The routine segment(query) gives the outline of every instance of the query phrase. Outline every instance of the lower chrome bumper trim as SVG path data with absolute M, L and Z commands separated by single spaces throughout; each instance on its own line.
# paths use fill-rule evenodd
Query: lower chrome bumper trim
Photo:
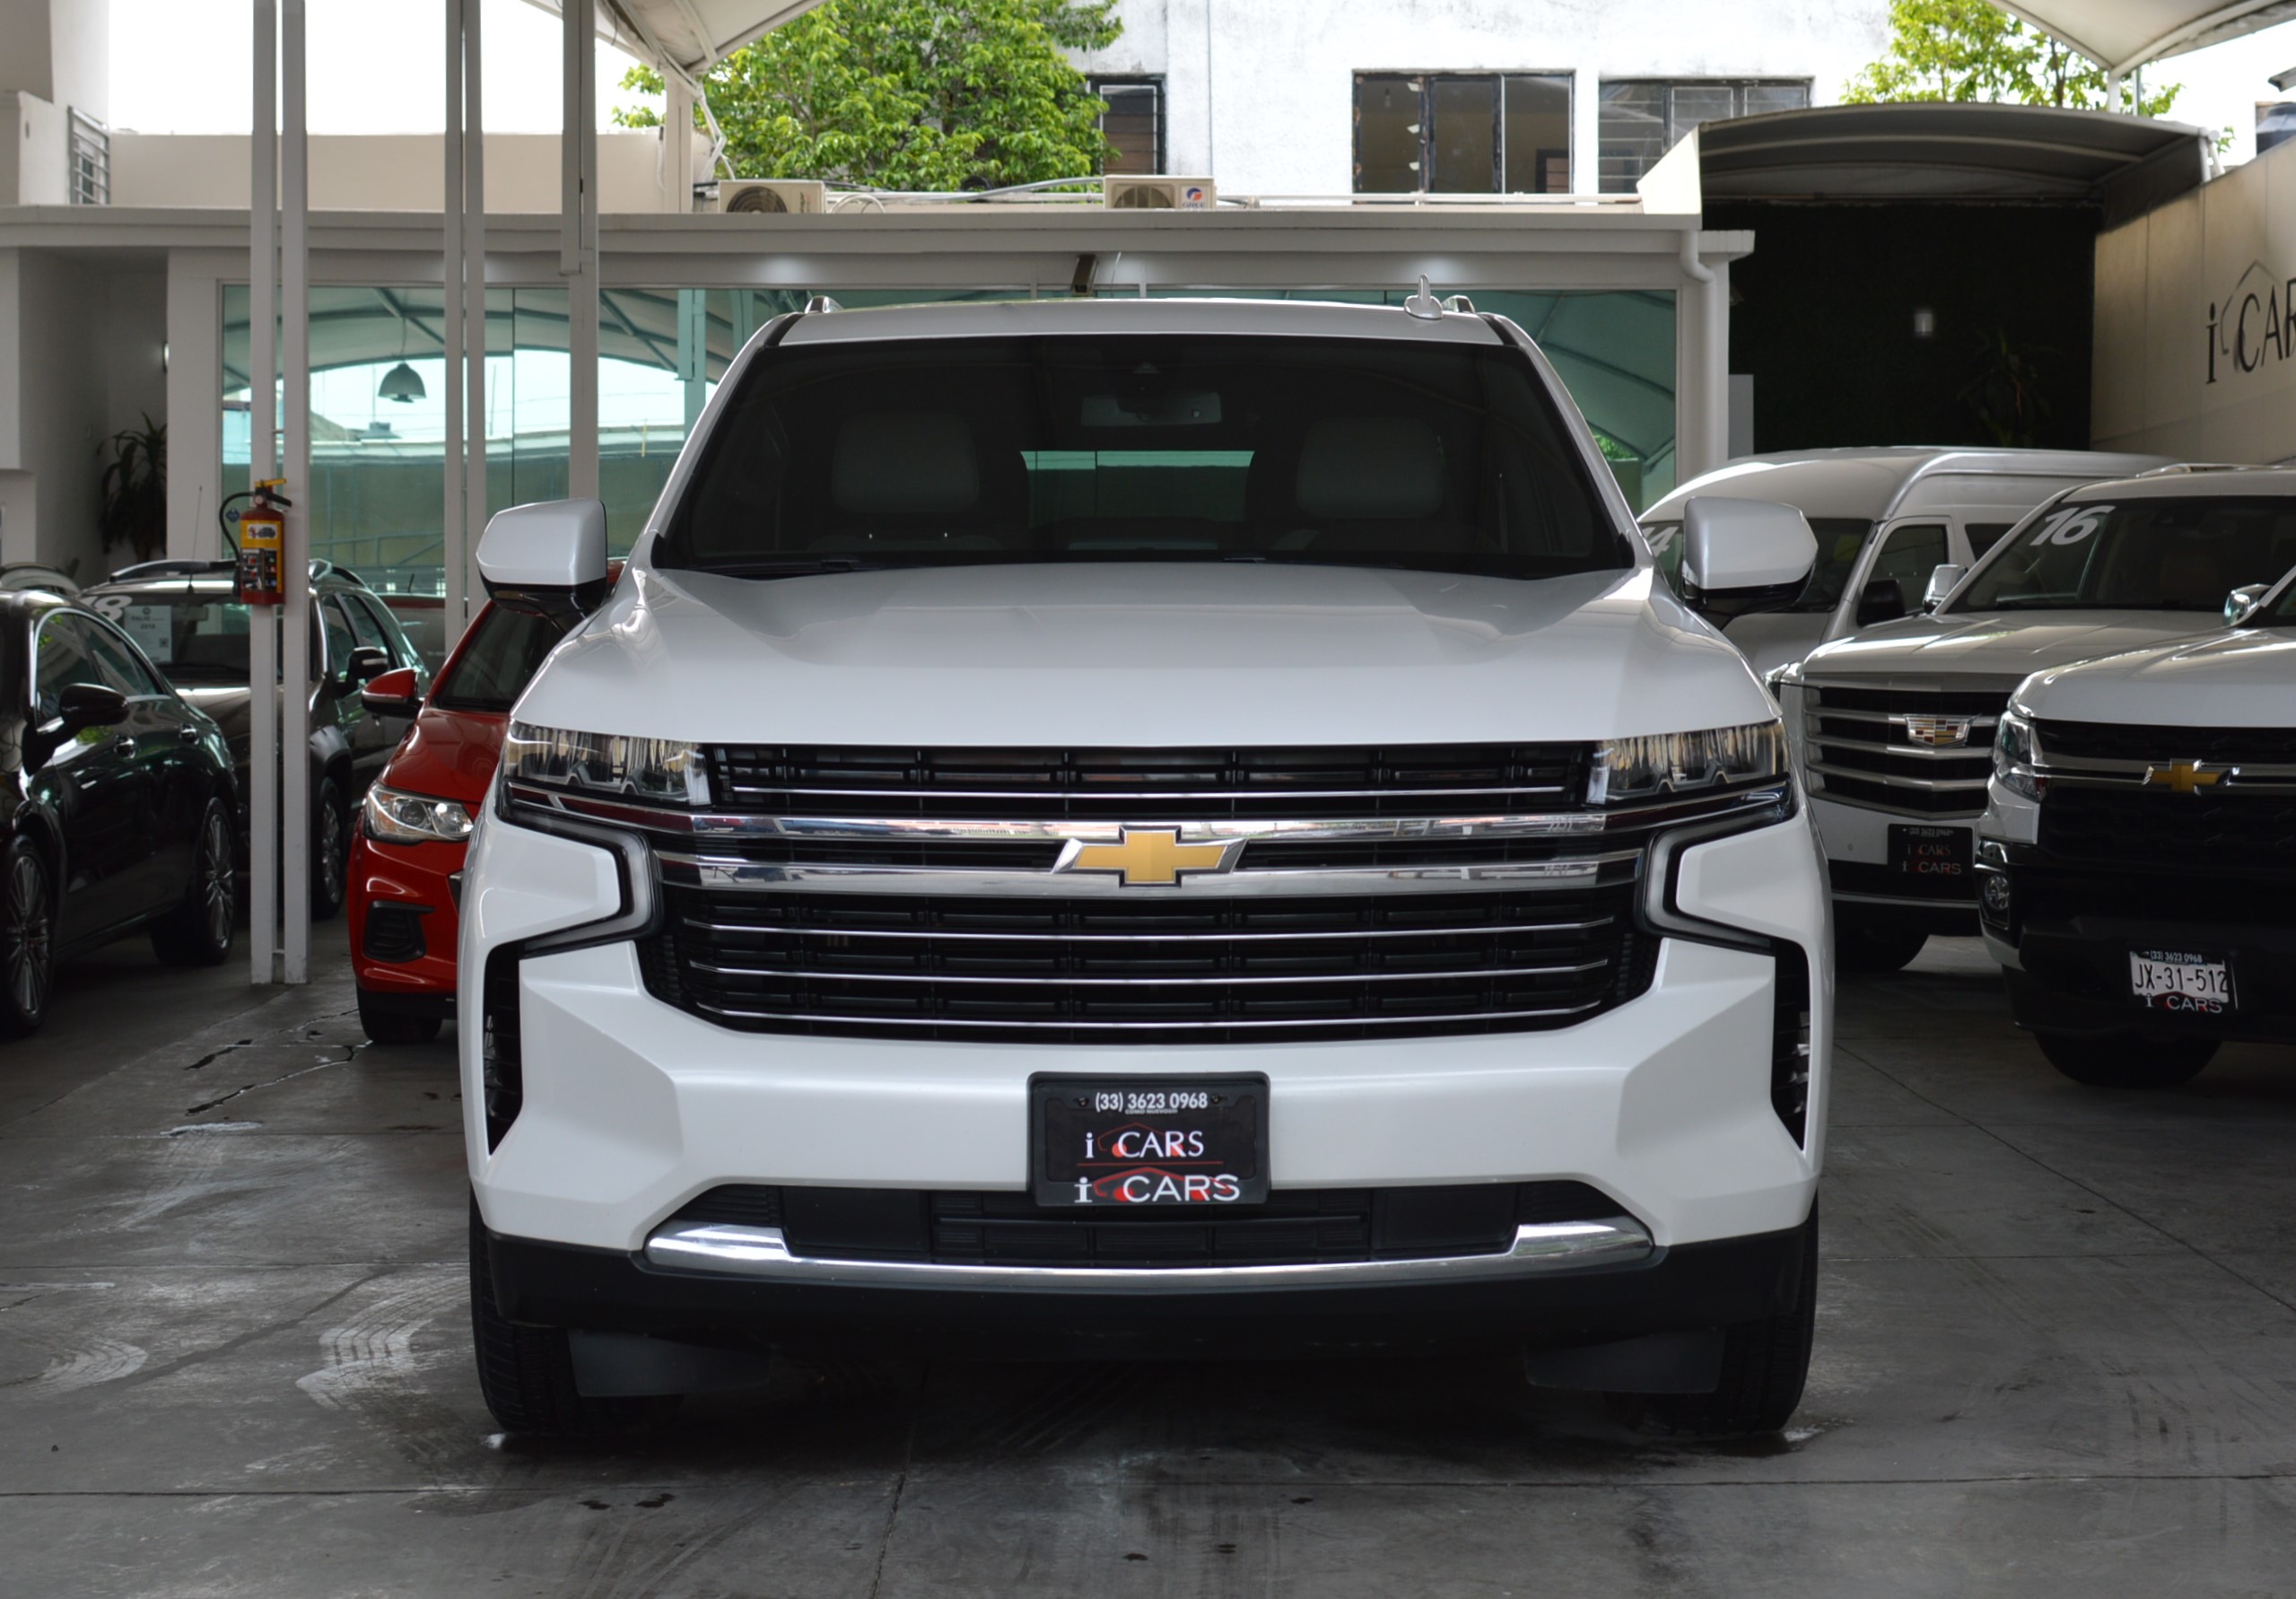
M 1469 1281 L 1638 1263 L 1654 1254 L 1654 1241 L 1639 1222 L 1619 1216 L 1603 1220 L 1520 1225 L 1506 1251 L 1473 1255 L 1288 1264 L 1148 1268 L 1052 1267 L 816 1258 L 792 1254 L 781 1228 L 716 1224 L 665 1227 L 649 1237 L 643 1254 L 651 1266 L 757 1279 L 851 1287 L 915 1288 L 1050 1293 L 1142 1291 L 1160 1289 L 1211 1292 Z

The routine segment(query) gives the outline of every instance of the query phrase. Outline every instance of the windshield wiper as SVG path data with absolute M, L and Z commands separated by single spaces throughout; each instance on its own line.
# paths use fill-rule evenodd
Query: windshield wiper
M 854 557 L 835 556 L 697 565 L 691 570 L 710 574 L 759 579 L 858 572 L 876 566 L 878 563 L 867 563 Z

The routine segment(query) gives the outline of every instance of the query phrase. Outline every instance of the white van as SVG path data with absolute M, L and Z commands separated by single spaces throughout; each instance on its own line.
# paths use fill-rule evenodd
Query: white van
M 2064 490 L 2093 481 L 2126 476 L 2169 463 L 2166 457 L 2113 452 L 1917 447 L 1807 450 L 1743 458 L 1681 485 L 1640 519 L 1661 569 L 1672 580 L 1679 572 L 1683 508 L 1692 497 L 1707 496 L 1788 503 L 1803 511 L 1819 540 L 1820 561 L 1801 594 L 1783 609 L 1744 616 L 1730 624 L 1726 633 L 1761 674 L 1800 660 L 1820 644 L 1921 609 L 1931 573 L 1943 564 L 1968 569 L 2031 509 Z

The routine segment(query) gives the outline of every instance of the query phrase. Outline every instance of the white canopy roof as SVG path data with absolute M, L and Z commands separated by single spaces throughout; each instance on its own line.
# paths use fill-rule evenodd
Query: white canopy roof
M 2014 4 L 1997 0 L 2003 8 L 2116 72 L 2126 73 L 2154 60 L 2220 43 L 2296 17 L 2296 0 L 2015 0 Z
M 634 57 L 688 79 L 696 79 L 724 56 L 812 8 L 820 0 L 597 0 L 598 36 Z M 529 0 L 542 9 L 558 13 L 558 0 Z

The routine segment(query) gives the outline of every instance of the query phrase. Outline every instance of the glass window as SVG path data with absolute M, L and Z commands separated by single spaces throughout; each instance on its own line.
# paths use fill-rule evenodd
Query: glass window
M 61 691 L 71 685 L 111 686 L 94 654 L 91 629 L 80 618 L 58 615 L 42 624 L 37 646 L 36 701 L 39 715 L 43 721 L 58 714 Z
M 330 675 L 338 680 L 347 679 L 351 651 L 356 641 L 356 636 L 345 615 L 340 597 L 329 596 L 319 608 L 325 638 L 325 654 L 327 668 Z
M 507 712 L 551 649 L 565 635 L 560 625 L 534 616 L 491 606 L 482 612 L 463 648 L 433 693 L 433 703 L 453 709 Z
M 1362 74 L 1356 78 L 1356 189 L 1358 193 L 1566 193 L 1571 188 L 1569 153 L 1571 79 L 1567 74 Z
M 336 600 L 342 606 L 356 644 L 380 650 L 387 659 L 393 659 L 394 653 L 388 633 L 361 598 L 355 595 L 340 595 Z
M 109 629 L 97 625 L 88 628 L 93 652 L 108 682 L 124 695 L 132 697 L 158 695 L 165 691 L 129 643 Z
M 1950 559 L 1948 531 L 1943 524 L 1913 524 L 1896 527 L 1889 532 L 1866 578 L 1869 590 L 1877 583 L 1894 581 L 1908 610 L 1921 605 L 1932 572 Z
M 1863 519 L 1809 518 L 1818 546 L 1818 557 L 1810 578 L 1787 610 L 1799 613 L 1831 613 L 1838 606 L 1874 523 Z
M 2026 524 L 2017 541 L 2000 545 L 1951 608 L 1956 612 L 2096 608 L 2220 613 L 2231 588 L 2275 581 L 2296 564 L 2296 502 L 2286 498 L 2210 496 L 2067 503 Z
M 1963 525 L 1974 558 L 1982 558 L 2000 539 L 2010 532 L 2016 523 L 2004 522 L 1969 522 Z
M 1611 529 L 1561 423 L 1523 359 L 1504 349 L 1385 340 L 1142 336 L 1126 338 L 976 339 L 787 347 L 749 370 L 656 558 L 659 564 L 764 577 L 829 567 L 1166 559 L 1296 561 L 1535 578 L 1628 565 L 1628 546 Z
M 1112 147 L 1103 171 L 1119 174 L 1148 174 L 1164 171 L 1165 152 L 1164 80 L 1160 77 L 1095 79 L 1090 91 L 1105 102 L 1107 109 L 1100 119 L 1101 129 Z
M 1641 176 L 1682 137 L 1703 122 L 1808 107 L 1811 86 L 1807 80 L 1604 80 L 1599 86 L 1599 184 L 1602 193 L 1632 193 Z

